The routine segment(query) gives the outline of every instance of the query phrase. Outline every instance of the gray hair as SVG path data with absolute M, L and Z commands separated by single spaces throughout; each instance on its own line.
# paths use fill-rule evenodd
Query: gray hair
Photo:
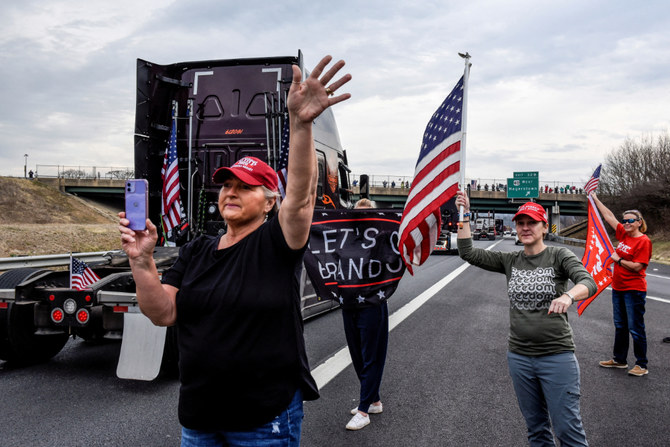
M 267 215 L 271 216 L 278 212 L 279 206 L 279 201 L 280 195 L 278 191 L 273 191 L 267 187 L 263 185 L 261 185 L 264 195 L 264 197 L 268 200 L 275 198 L 275 202 L 273 207 L 272 210 Z
M 372 201 L 366 198 L 363 198 L 356 202 L 356 203 L 353 208 L 376 208 L 375 202 Z

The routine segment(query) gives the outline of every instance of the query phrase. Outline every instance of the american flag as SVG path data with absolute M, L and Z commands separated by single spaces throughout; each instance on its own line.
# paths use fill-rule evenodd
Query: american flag
M 602 165 L 601 163 L 595 170 L 592 176 L 588 182 L 586 183 L 585 188 L 586 195 L 590 194 L 596 190 L 598 186 L 600 178 L 600 173 Z
M 70 289 L 81 290 L 89 289 L 91 285 L 100 279 L 98 275 L 93 272 L 87 264 L 71 256 L 70 275 Z
M 285 198 L 286 192 L 287 171 L 289 144 L 289 123 L 288 116 L 285 116 L 282 132 L 279 153 L 279 157 L 277 165 L 278 187 L 282 199 Z
M 165 233 L 168 235 L 171 229 L 179 225 L 181 221 L 182 208 L 180 198 L 180 192 L 179 175 L 176 140 L 176 120 L 173 116 L 171 131 L 167 149 L 165 153 L 163 166 L 161 172 L 163 184 L 162 195 L 162 206 L 161 210 L 162 214 L 163 228 Z
M 591 274 L 597 285 L 597 292 L 589 298 L 578 302 L 577 307 L 578 315 L 581 315 L 591 302 L 606 288 L 612 283 L 612 274 L 610 265 L 612 264 L 611 254 L 614 250 L 601 218 L 593 201 L 593 198 L 588 197 L 588 223 L 586 244 L 582 262 L 586 269 Z
M 440 207 L 457 193 L 460 176 L 460 166 L 463 108 L 463 91 L 464 77 L 462 77 L 431 118 L 425 130 L 419 158 L 416 164 L 414 178 L 401 220 L 399 245 L 400 253 L 408 269 L 412 273 L 412 265 L 421 265 L 429 256 L 436 242 L 441 226 Z

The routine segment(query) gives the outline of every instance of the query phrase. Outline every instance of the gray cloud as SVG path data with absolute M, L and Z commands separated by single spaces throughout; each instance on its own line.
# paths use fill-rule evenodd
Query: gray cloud
M 345 59 L 354 79 L 348 86 L 353 99 L 335 107 L 339 128 L 354 172 L 382 175 L 411 175 L 426 122 L 463 72 L 463 62 L 455 53 L 468 50 L 473 56 L 468 109 L 467 176 L 483 178 L 504 178 L 519 170 L 540 170 L 544 179 L 577 181 L 588 177 L 595 166 L 627 137 L 666 130 L 670 125 L 666 104 L 670 83 L 670 40 L 665 1 L 651 1 L 635 6 L 623 1 L 558 2 L 514 1 L 474 1 L 462 5 L 430 0 L 419 5 L 396 1 L 344 1 L 334 4 L 299 1 L 274 2 L 255 0 L 240 3 L 203 0 L 184 2 L 83 2 L 72 0 L 35 0 L 0 6 L 0 63 L 2 106 L 0 113 L 0 175 L 22 175 L 25 152 L 29 154 L 29 164 L 132 165 L 136 58 L 141 58 L 164 64 L 192 60 L 296 54 L 300 48 L 311 66 L 326 52 Z

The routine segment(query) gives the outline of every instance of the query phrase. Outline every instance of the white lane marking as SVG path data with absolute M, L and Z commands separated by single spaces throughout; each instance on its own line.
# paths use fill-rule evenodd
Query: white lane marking
M 659 275 L 657 274 L 653 274 L 647 273 L 646 276 L 649 276 L 663 279 L 670 280 L 670 277 L 666 276 Z
M 464 271 L 470 265 L 464 262 L 463 264 L 446 277 L 439 281 L 414 299 L 392 314 L 389 318 L 389 331 L 393 330 L 398 325 L 423 305 L 443 288 Z
M 389 317 L 389 332 L 408 317 L 459 275 L 470 265 L 464 262 L 464 263 L 447 276 L 435 284 L 398 310 Z M 327 384 L 347 367 L 351 364 L 351 359 L 348 348 L 349 347 L 345 346 L 335 354 L 311 371 L 319 389 L 323 387 Z M 500 240 L 487 248 L 488 251 L 498 245 L 503 240 Z

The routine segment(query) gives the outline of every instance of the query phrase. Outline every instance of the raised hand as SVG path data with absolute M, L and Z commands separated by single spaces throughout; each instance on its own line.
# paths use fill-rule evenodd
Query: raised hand
M 311 122 L 327 108 L 342 101 L 349 99 L 351 95 L 347 93 L 336 96 L 332 96 L 338 89 L 352 78 L 350 74 L 346 74 L 334 82 L 329 83 L 346 63 L 342 60 L 336 62 L 324 75 L 323 72 L 332 59 L 332 56 L 325 56 L 316 66 L 304 82 L 300 82 L 302 75 L 298 66 L 293 65 L 293 80 L 288 97 L 288 108 L 292 119 L 306 123 Z

